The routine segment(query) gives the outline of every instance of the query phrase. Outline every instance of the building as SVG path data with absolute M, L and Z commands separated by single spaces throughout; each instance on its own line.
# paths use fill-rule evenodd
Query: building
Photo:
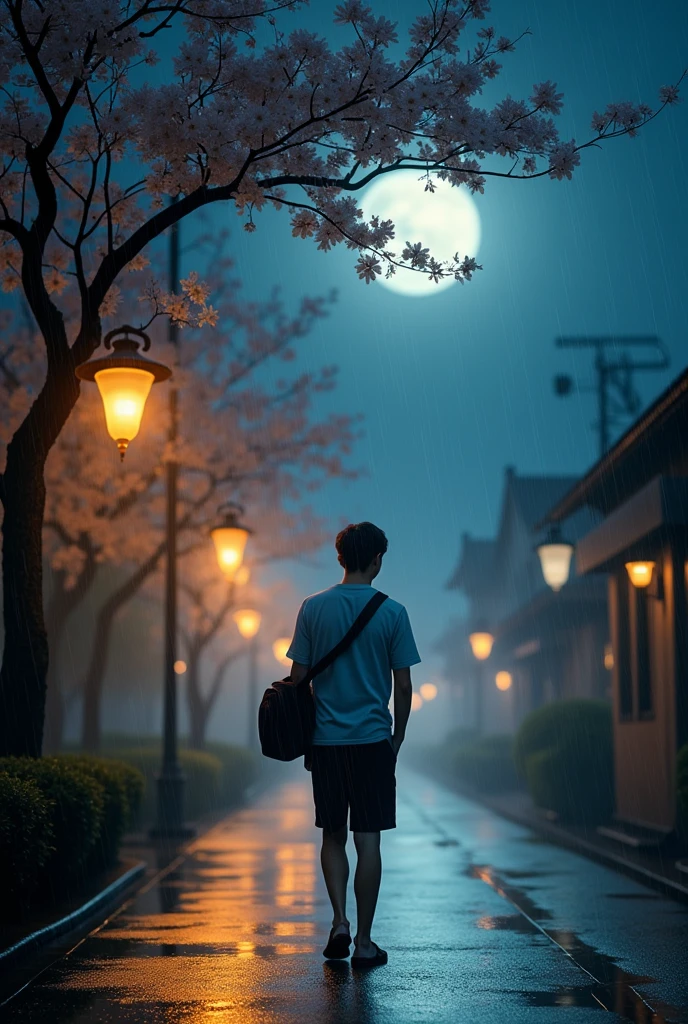
M 688 371 L 684 371 L 590 471 L 563 494 L 546 515 L 544 523 L 566 523 L 587 508 L 599 517 L 598 524 L 577 540 L 575 557 L 577 575 L 588 580 L 608 578 L 610 634 L 613 654 L 613 693 L 616 802 L 617 817 L 634 826 L 670 832 L 676 824 L 676 758 L 678 749 L 688 741 Z M 641 563 L 633 570 L 626 569 L 629 563 Z
M 551 700 L 577 696 L 607 697 L 610 693 L 610 674 L 605 665 L 605 650 L 609 642 L 605 581 L 599 578 L 574 578 L 557 594 L 545 584 L 536 547 L 542 536 L 540 525 L 548 510 L 575 486 L 574 477 L 521 476 L 511 467 L 506 467 L 497 537 L 481 540 L 464 533 L 458 563 L 446 586 L 465 595 L 468 607 L 466 619 L 453 625 L 438 644 L 447 659 L 446 678 L 469 682 L 474 694 L 471 708 L 465 708 L 466 717 L 475 722 L 481 708 L 485 731 L 512 731 L 528 712 Z M 476 628 L 488 630 L 495 638 L 492 654 L 484 666 L 478 667 L 469 650 L 468 635 Z M 566 535 L 574 540 L 588 532 L 599 517 L 583 506 L 564 520 Z M 500 694 L 495 685 L 496 671 L 509 672 L 512 682 L 508 691 Z

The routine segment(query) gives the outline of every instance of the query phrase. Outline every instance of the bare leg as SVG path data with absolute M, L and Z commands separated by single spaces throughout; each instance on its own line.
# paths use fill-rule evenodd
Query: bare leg
M 357 907 L 357 934 L 355 940 L 355 956 L 374 956 L 376 952 L 371 939 L 371 931 L 380 885 L 382 868 L 380 850 L 380 832 L 354 832 L 354 838 L 358 859 L 354 881 L 354 885 Z
M 336 832 L 323 831 L 323 839 L 321 853 L 321 863 L 326 886 L 333 910 L 333 936 L 342 933 L 348 933 L 349 925 L 346 915 L 346 893 L 349 874 L 349 864 L 346 852 L 347 828 L 345 826 Z

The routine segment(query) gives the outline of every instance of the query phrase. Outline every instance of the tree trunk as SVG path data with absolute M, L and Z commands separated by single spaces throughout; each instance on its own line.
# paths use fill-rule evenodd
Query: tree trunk
M 163 542 L 143 564 L 115 591 L 109 597 L 98 612 L 94 634 L 91 656 L 82 686 L 83 700 L 83 711 L 81 743 L 83 749 L 90 752 L 98 752 L 101 744 L 101 709 L 103 685 L 109 652 L 109 648 L 113 627 L 117 613 L 134 597 L 148 577 L 153 573 L 165 549 Z
M 26 445 L 18 444 L 16 434 L 8 447 L 6 469 L 2 476 L 2 499 L 4 508 L 2 566 L 5 638 L 2 666 L 0 670 L 0 756 L 17 755 L 40 756 L 42 747 L 48 654 L 48 645 L 43 613 L 42 584 L 42 529 L 45 499 L 45 487 L 43 475 L 44 459 L 40 451 L 29 452 Z
M 189 719 L 189 741 L 191 749 L 203 750 L 205 746 L 206 732 L 210 708 L 204 699 L 200 687 L 200 651 L 193 648 L 188 653 L 186 680 L 187 707 Z
M 50 660 L 47 678 L 47 691 L 43 751 L 47 754 L 54 754 L 60 751 L 63 735 L 66 704 L 61 672 L 60 655 L 68 619 L 88 593 L 95 579 L 97 565 L 94 551 L 86 539 L 82 545 L 85 555 L 84 563 L 75 585 L 70 588 L 65 587 L 66 573 L 61 571 L 54 574 L 55 580 L 53 593 L 47 610 L 46 621 L 50 653 Z
M 4 507 L 2 564 L 5 638 L 0 679 L 0 755 L 41 756 L 49 654 L 43 609 L 42 582 L 42 533 L 45 503 L 44 467 L 47 456 L 78 399 L 79 387 L 74 370 L 74 356 L 67 342 L 62 315 L 51 302 L 43 285 L 40 269 L 41 253 L 31 242 L 32 258 L 24 251 L 22 277 L 25 293 L 45 339 L 48 356 L 48 370 L 43 387 L 8 445 L 5 470 L 0 477 L 0 498 Z M 99 335 L 100 327 L 97 318 L 87 326 L 90 351 Z

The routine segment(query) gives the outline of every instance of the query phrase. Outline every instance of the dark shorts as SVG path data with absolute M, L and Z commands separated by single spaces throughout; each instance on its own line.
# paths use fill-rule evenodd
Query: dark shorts
M 313 746 L 312 778 L 316 817 L 316 826 L 332 833 L 346 826 L 350 811 L 349 828 L 355 832 L 375 832 L 396 828 L 396 782 L 395 777 L 396 757 L 390 741 L 386 739 L 376 743 L 353 745 Z

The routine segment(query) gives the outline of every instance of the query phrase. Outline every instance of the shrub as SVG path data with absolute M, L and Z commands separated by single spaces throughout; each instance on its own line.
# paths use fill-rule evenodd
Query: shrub
M 257 755 L 245 748 L 219 742 L 210 741 L 206 745 L 206 751 L 218 759 L 221 764 L 221 773 L 218 791 L 216 795 L 216 805 L 219 809 L 230 807 L 240 802 L 247 788 L 258 779 L 260 765 Z
M 180 750 L 179 759 L 182 770 L 186 778 L 185 801 L 185 812 L 188 817 L 195 818 L 215 809 L 220 785 L 222 767 L 218 758 L 208 753 L 188 750 Z M 109 755 L 132 766 L 142 774 L 145 784 L 139 819 L 148 822 L 155 819 L 157 802 L 157 785 L 156 780 L 161 768 L 161 752 L 158 745 L 133 745 L 117 750 L 108 750 Z
M 2 878 L 3 898 L 0 902 L 3 918 L 25 904 L 39 884 L 42 872 L 54 851 L 52 817 L 53 806 L 33 779 L 19 777 L 2 771 L 0 775 L 0 874 Z
M 515 759 L 519 772 L 525 776 L 533 800 L 538 806 L 553 810 L 566 822 L 596 824 L 608 819 L 613 812 L 614 802 L 613 771 L 613 741 L 611 708 L 602 701 L 572 700 L 549 705 L 531 714 L 524 721 L 515 741 Z
M 76 767 L 91 777 L 102 787 L 104 806 L 102 828 L 92 854 L 94 867 L 101 867 L 109 865 L 115 861 L 123 835 L 131 825 L 140 807 L 144 786 L 144 779 L 142 773 L 124 762 L 83 754 L 62 756 L 61 760 Z
M 450 756 L 449 765 L 452 778 L 481 792 L 495 792 L 514 789 L 518 782 L 513 757 L 513 737 L 506 735 L 492 735 L 469 741 L 458 746 Z
M 527 778 L 527 759 L 538 751 L 569 745 L 578 746 L 583 756 L 601 747 L 610 752 L 612 748 L 612 715 L 610 705 L 603 701 L 579 699 L 551 703 L 529 714 L 524 720 L 516 735 L 514 745 L 514 758 L 518 772 L 523 778 Z
M 11 757 L 0 759 L 0 771 L 18 779 L 34 783 L 50 806 L 54 849 L 45 867 L 53 876 L 66 877 L 84 869 L 101 834 L 104 814 L 104 799 L 102 786 L 79 766 L 60 758 L 46 758 L 36 759 Z

